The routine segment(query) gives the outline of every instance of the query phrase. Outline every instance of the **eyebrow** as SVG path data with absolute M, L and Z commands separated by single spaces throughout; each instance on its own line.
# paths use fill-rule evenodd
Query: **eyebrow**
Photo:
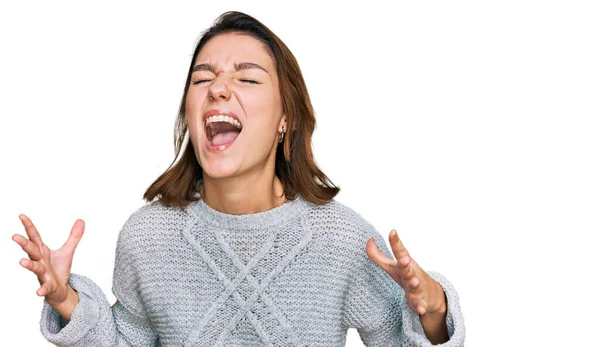
M 234 63 L 234 69 L 237 71 L 249 69 L 258 69 L 262 70 L 267 73 L 269 72 L 266 69 L 259 65 L 255 63 L 249 62 L 241 62 L 239 63 Z M 207 63 L 203 63 L 197 65 L 193 67 L 192 72 L 199 71 L 208 71 L 212 72 L 216 74 L 217 69 L 215 64 Z

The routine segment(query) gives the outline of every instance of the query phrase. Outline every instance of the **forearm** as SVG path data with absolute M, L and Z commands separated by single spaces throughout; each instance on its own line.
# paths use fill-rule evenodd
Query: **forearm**
M 68 284 L 67 294 L 67 298 L 64 302 L 58 303 L 48 302 L 64 319 L 68 321 L 71 319 L 71 315 L 75 307 L 79 301 L 79 296 L 76 290 L 75 290 Z
M 424 314 L 420 316 L 420 320 L 423 327 L 424 332 L 426 336 L 432 344 L 440 344 L 449 341 L 448 328 L 446 323 L 447 305 L 446 297 L 443 290 L 437 282 L 436 283 L 443 297 L 443 304 L 440 308 L 433 312 Z
M 448 330 L 446 323 L 446 312 L 441 313 L 430 313 L 420 316 L 420 320 L 424 330 L 425 334 L 429 341 L 433 344 L 439 344 L 449 341 Z

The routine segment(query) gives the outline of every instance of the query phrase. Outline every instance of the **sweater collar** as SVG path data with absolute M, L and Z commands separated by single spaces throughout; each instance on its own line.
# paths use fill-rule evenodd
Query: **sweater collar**
M 289 200 L 279 206 L 266 211 L 248 214 L 237 215 L 220 212 L 207 205 L 198 194 L 199 200 L 189 205 L 190 212 L 200 221 L 222 228 L 231 229 L 262 229 L 281 224 L 288 220 L 294 219 L 305 211 L 309 207 L 310 203 L 303 198 L 299 193 L 294 200 Z

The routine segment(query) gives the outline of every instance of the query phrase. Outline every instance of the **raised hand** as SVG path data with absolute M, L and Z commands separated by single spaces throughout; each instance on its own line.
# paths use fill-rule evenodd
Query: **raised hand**
M 424 271 L 420 267 L 410 256 L 407 250 L 399 238 L 397 234 L 396 230 L 392 230 L 389 236 L 390 245 L 396 260 L 391 259 L 381 252 L 372 237 L 367 242 L 366 250 L 368 257 L 382 268 L 404 289 L 408 305 L 414 311 L 422 315 L 429 313 L 445 313 L 446 309 L 446 302 L 445 295 L 441 286 Z
M 50 250 L 43 242 L 39 233 L 36 228 L 28 217 L 22 214 L 19 217 L 29 238 L 27 238 L 19 234 L 14 234 L 12 238 L 27 254 L 29 259 L 22 258 L 19 264 L 32 272 L 36 275 L 41 286 L 36 292 L 38 296 L 45 296 L 46 301 L 57 310 L 65 319 L 70 319 L 70 315 L 78 301 L 78 296 L 68 283 L 73 258 L 75 250 L 84 232 L 85 224 L 83 220 L 77 219 L 74 224 L 67 240 L 61 248 L 56 250 Z

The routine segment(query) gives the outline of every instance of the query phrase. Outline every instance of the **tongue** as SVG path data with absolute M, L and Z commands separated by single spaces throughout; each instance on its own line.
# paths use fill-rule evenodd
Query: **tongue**
M 219 133 L 213 136 L 212 142 L 212 146 L 215 147 L 224 145 L 228 144 L 232 142 L 236 139 L 239 134 L 239 132 L 233 131 L 229 131 L 225 132 Z

